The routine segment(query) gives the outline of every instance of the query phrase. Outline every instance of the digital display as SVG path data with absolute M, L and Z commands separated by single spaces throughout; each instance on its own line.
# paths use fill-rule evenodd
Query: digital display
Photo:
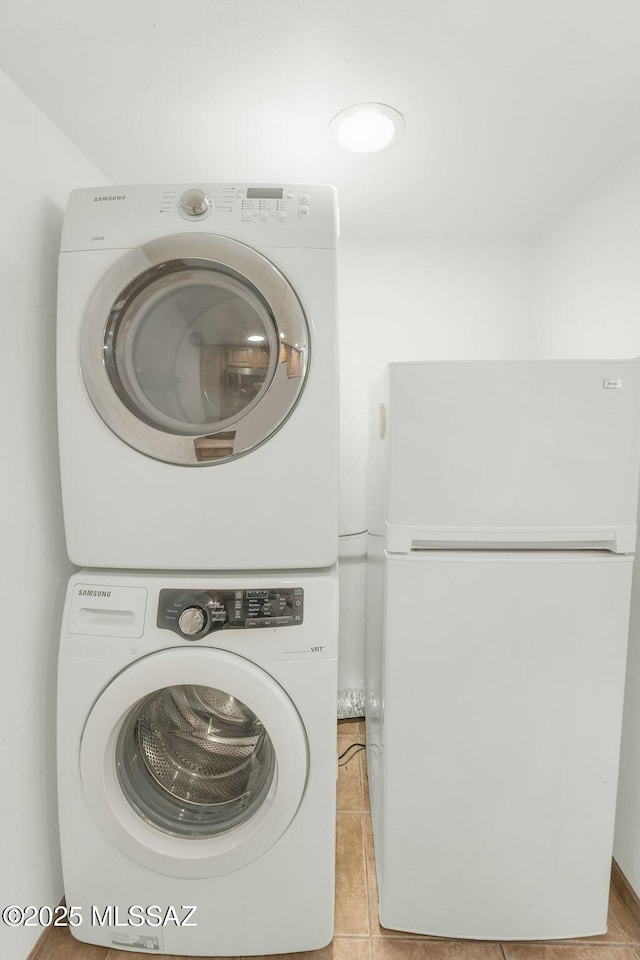
M 283 199 L 283 188 L 267 188 L 263 187 L 259 188 L 256 187 L 252 188 L 247 188 L 247 199 Z

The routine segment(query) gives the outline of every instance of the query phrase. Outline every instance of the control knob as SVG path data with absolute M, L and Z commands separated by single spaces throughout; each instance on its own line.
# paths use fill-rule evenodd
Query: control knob
M 179 616 L 178 623 L 179 628 L 185 636 L 193 637 L 203 631 L 207 621 L 206 614 L 202 608 L 197 606 L 189 606 L 184 609 Z
M 199 217 L 206 213 L 212 205 L 210 198 L 200 189 L 194 188 L 188 190 L 183 193 L 180 199 L 180 207 L 185 214 L 191 217 Z

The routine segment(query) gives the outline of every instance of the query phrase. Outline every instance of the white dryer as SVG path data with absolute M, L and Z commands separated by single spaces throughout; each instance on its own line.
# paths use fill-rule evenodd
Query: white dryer
M 337 254 L 338 220 L 335 188 L 329 186 L 295 185 L 204 184 L 80 189 L 71 193 L 63 228 L 59 273 L 58 326 L 58 410 L 63 502 L 69 556 L 76 565 L 144 569 L 286 569 L 332 565 L 337 555 L 338 376 L 336 342 Z
M 333 936 L 336 759 L 335 736 L 337 668 L 337 584 L 335 568 L 312 574 L 159 577 L 82 571 L 70 580 L 64 614 L 59 662 L 58 753 L 59 811 L 65 892 L 73 936 L 88 943 L 183 956 L 233 956 L 295 952 L 323 947 Z

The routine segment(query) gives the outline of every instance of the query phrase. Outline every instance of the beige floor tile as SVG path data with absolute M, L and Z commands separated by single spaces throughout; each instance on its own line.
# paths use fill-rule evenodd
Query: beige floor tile
M 433 940 L 422 939 L 374 938 L 373 960 L 503 960 L 503 955 L 500 944 L 471 941 Z
M 331 943 L 325 948 L 319 950 L 285 954 L 261 958 L 241 958 L 241 960 L 370 960 L 370 941 L 368 937 L 334 937 Z
M 337 729 L 337 737 L 347 737 L 349 743 L 364 742 L 364 720 L 355 719 L 338 720 Z
M 360 753 L 365 752 L 354 748 L 339 762 L 337 796 L 337 812 L 361 812 L 363 808 L 363 792 L 360 759 Z M 350 746 L 350 738 L 338 736 L 338 755 L 342 754 Z
M 365 936 L 369 935 L 369 921 L 366 870 L 365 863 L 363 819 L 361 814 L 344 812 L 337 815 L 336 834 L 336 891 L 335 914 L 335 934 L 339 937 L 346 935 Z
M 505 960 L 636 960 L 633 949 L 626 946 L 602 944 L 571 943 L 553 944 L 531 943 L 523 944 L 503 944 Z

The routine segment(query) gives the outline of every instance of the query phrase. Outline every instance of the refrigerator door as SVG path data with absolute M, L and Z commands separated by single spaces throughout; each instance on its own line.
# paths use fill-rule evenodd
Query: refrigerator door
M 403 553 L 415 546 L 478 547 L 495 545 L 549 548 L 600 547 L 626 553 L 634 551 L 640 447 L 640 361 L 545 361 L 397 363 L 389 365 L 384 429 L 372 443 L 375 460 L 377 443 L 385 447 L 380 482 L 386 482 L 387 549 Z
M 440 936 L 498 940 L 566 938 L 599 934 L 606 930 L 632 564 L 632 559 L 604 553 L 424 553 L 408 557 L 386 556 L 384 609 L 379 664 L 368 669 L 380 688 L 369 693 L 381 716 L 377 738 L 380 757 L 371 791 L 381 922 L 387 928 Z

